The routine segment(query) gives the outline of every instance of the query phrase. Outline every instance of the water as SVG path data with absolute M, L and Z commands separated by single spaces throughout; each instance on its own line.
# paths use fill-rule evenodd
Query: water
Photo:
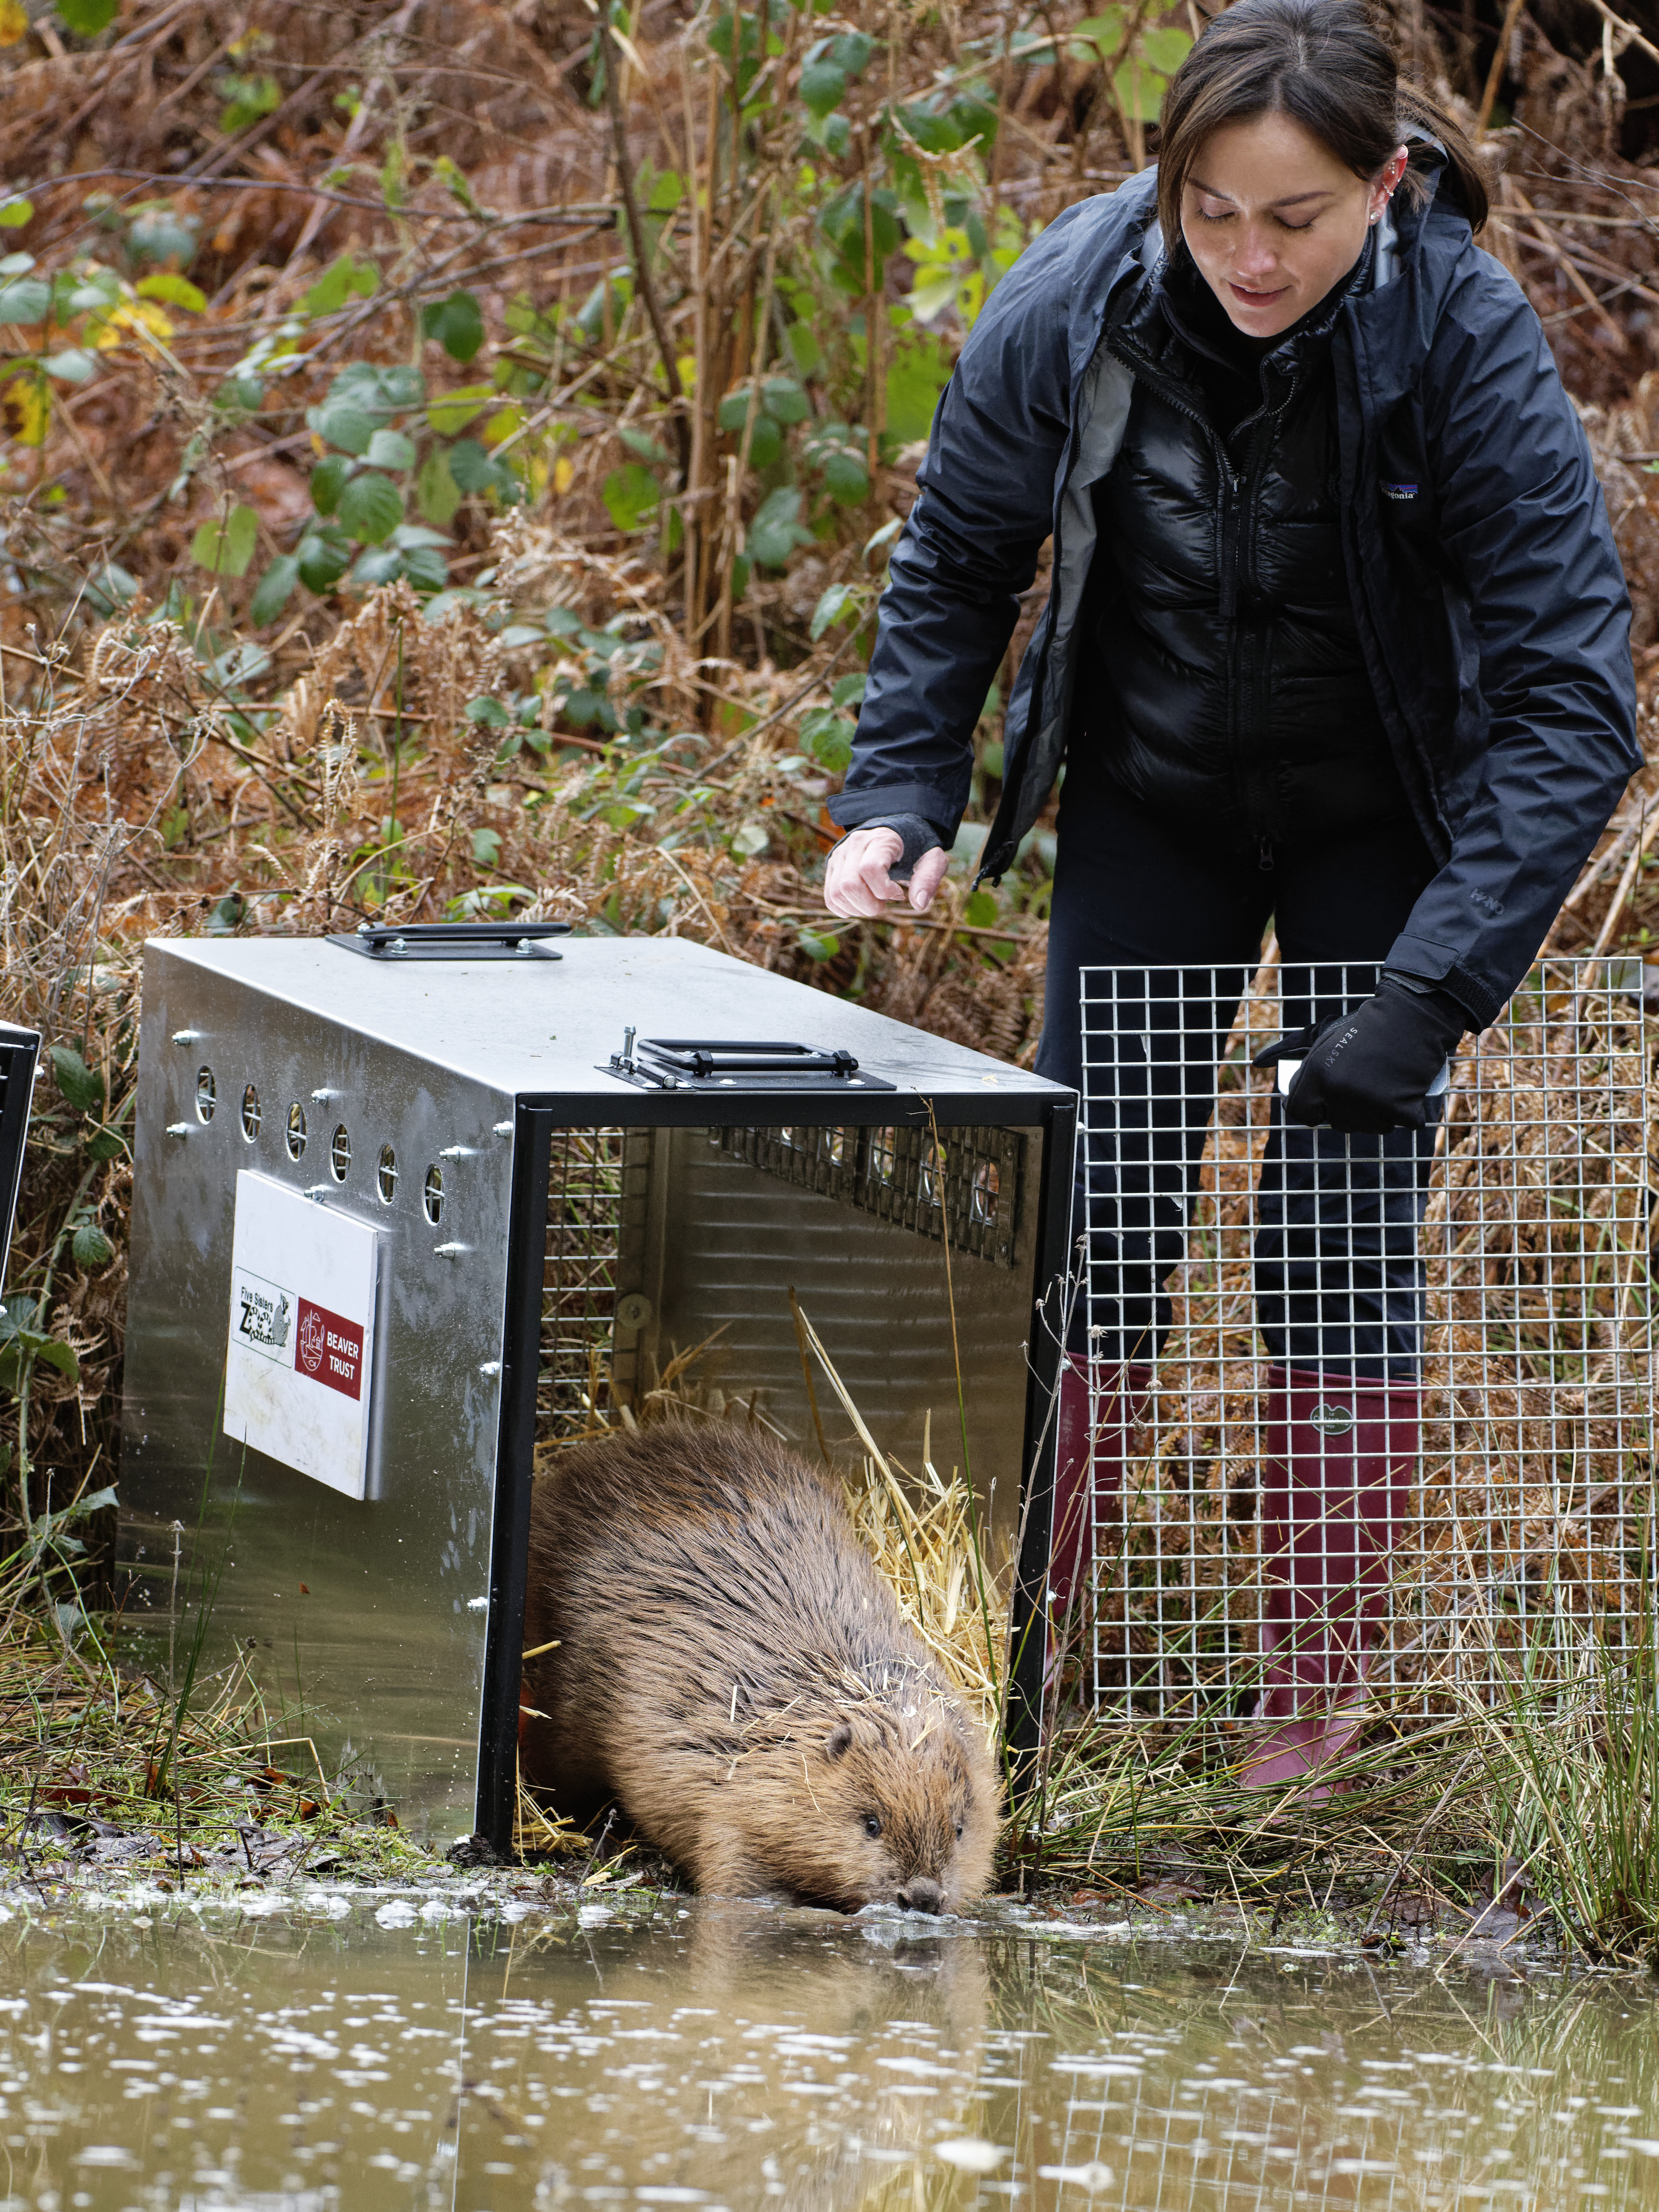
M 728 2212 L 1109 2212 L 1109 2208 L 1578 2208 L 1659 2205 L 1659 2008 L 1647 1983 L 1517 1972 L 1500 1961 L 1372 1966 L 1346 1954 L 1174 1942 L 1011 1921 L 991 1929 L 678 1902 L 464 1911 L 441 1897 L 393 1899 L 317 1888 L 275 1917 L 141 1899 L 119 1913 L 19 1916 L 0 1929 L 0 2194 L 5 2208 L 346 2208 Z

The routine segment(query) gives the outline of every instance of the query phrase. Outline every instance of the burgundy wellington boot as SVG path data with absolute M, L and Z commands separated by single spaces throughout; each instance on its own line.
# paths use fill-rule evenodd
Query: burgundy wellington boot
M 1270 1724 L 1244 1757 L 1242 1778 L 1248 1787 L 1267 1788 L 1290 1785 L 1340 1759 L 1357 1738 L 1372 1710 L 1365 1680 L 1386 1609 L 1391 1554 L 1404 1534 L 1419 1443 L 1421 1394 L 1418 1385 L 1327 1379 L 1307 1370 L 1273 1369 L 1269 1375 L 1268 1421 L 1261 1500 L 1263 1692 L 1255 1717 Z M 1320 1802 L 1331 1793 L 1327 1784 L 1303 1793 L 1308 1802 Z
M 1056 1417 L 1056 1466 L 1049 1580 L 1052 1619 L 1063 1623 L 1088 1587 L 1097 1553 L 1096 1533 L 1103 1510 L 1117 1501 L 1137 1426 L 1145 1415 L 1153 1385 L 1153 1370 L 1138 1363 L 1089 1362 L 1066 1353 L 1062 1361 Z M 1091 1440 L 1093 1481 L 1090 1481 Z

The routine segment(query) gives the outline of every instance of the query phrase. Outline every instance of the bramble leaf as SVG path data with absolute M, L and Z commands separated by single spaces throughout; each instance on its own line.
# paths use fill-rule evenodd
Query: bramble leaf
M 354 477 L 342 490 L 337 511 L 337 520 L 347 535 L 362 544 L 378 544 L 386 539 L 404 517 L 404 502 L 397 486 L 385 475 L 372 471 Z
M 258 520 L 255 510 L 248 504 L 238 504 L 228 516 L 204 521 L 198 529 L 191 541 L 191 558 L 199 565 L 212 573 L 240 577 L 246 574 L 257 544 Z
M 422 327 L 424 337 L 436 341 L 451 357 L 462 363 L 471 362 L 483 343 L 484 332 L 481 310 L 476 295 L 464 289 L 422 309 Z
M 88 1066 L 80 1053 L 72 1047 L 59 1044 L 50 1047 L 49 1054 L 60 1094 L 73 1109 L 82 1113 L 98 1110 L 102 1107 L 105 1094 L 102 1078 Z

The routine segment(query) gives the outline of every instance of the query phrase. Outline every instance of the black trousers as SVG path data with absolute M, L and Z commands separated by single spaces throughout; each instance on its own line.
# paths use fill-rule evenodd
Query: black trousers
M 1085 1091 L 1087 1133 L 1079 1147 L 1075 1230 L 1088 1239 L 1090 1300 L 1076 1300 L 1070 1349 L 1109 1361 L 1154 1359 L 1170 1322 L 1165 1282 L 1183 1254 L 1189 1202 L 1216 1098 L 1216 1066 L 1272 918 L 1279 940 L 1283 1024 L 1287 1031 L 1369 996 L 1389 949 L 1436 866 L 1409 818 L 1275 858 L 1272 867 L 1204 846 L 1110 787 L 1080 788 L 1069 780 L 1060 813 L 1039 1073 Z M 1413 1381 L 1421 1366 L 1422 1277 L 1416 1248 L 1433 1150 L 1434 1129 L 1351 1137 L 1287 1122 L 1276 1096 L 1259 1191 L 1253 1273 L 1258 1324 L 1273 1360 L 1341 1378 Z M 1097 966 L 1117 971 L 1091 989 L 1086 1060 L 1079 971 Z

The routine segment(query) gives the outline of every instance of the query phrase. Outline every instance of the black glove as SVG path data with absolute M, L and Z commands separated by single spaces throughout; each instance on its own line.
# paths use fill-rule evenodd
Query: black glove
M 1348 1133 L 1379 1134 L 1401 1127 L 1422 1128 L 1427 1119 L 1425 1094 L 1470 1024 L 1463 1009 L 1443 991 L 1418 988 L 1385 973 L 1376 994 L 1346 1014 L 1336 1015 L 1267 1048 L 1255 1059 L 1258 1066 L 1299 1055 L 1302 1062 L 1284 1103 L 1286 1117 L 1307 1127 L 1327 1126 Z
M 915 813 L 898 813 L 857 825 L 863 829 L 887 828 L 901 836 L 903 851 L 888 871 L 891 880 L 899 884 L 909 884 L 915 866 L 925 853 L 939 846 L 944 841 L 935 827 Z

